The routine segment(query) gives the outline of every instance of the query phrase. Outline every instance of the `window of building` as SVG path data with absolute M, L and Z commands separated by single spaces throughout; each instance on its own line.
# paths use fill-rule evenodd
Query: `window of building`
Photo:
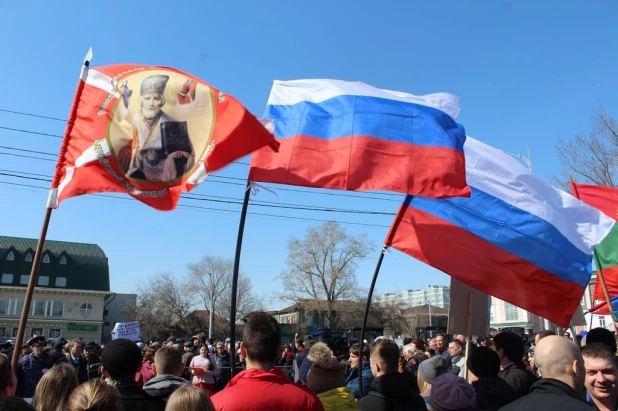
M 23 307 L 23 300 L 3 298 L 0 301 L 0 315 L 9 315 L 11 316 L 16 315 L 20 315 Z
M 38 279 L 38 285 L 41 286 L 49 286 L 49 276 L 40 276 Z
M 0 298 L 0 315 L 8 315 L 9 311 L 10 299 L 6 298 Z
M 66 256 L 63 255 L 60 260 L 59 263 L 59 264 L 64 265 L 68 264 L 67 263 L 67 261 Z
M 7 330 L 6 327 L 0 327 L 0 339 L 5 340 L 7 337 L 6 332 L 7 334 Z
M 50 263 L 50 261 L 49 254 L 46 254 L 43 258 L 42 262 L 45 263 Z
M 519 316 L 519 312 L 517 307 L 509 303 L 505 303 L 505 320 L 507 321 L 511 321 L 518 320 Z
M 14 261 L 15 260 L 15 256 L 13 251 L 10 251 L 7 256 L 6 260 L 10 261 Z
M 597 317 L 599 318 L 599 325 L 601 328 L 605 328 L 606 326 L 605 318 L 606 317 L 602 316 Z
M 33 254 L 30 252 L 29 251 L 26 255 L 25 260 L 27 262 L 32 262 L 33 260 Z
M 6 284 L 10 284 L 13 283 L 14 274 L 4 273 L 2 275 L 2 283 Z
M 48 316 L 57 317 L 61 317 L 63 316 L 64 308 L 64 302 L 62 301 L 48 301 Z
M 32 328 L 31 333 L 31 337 L 34 337 L 43 335 L 43 328 Z
M 20 284 L 25 285 L 27 285 L 29 282 L 30 275 L 21 275 L 20 278 Z
M 94 311 L 94 307 L 89 303 L 85 303 L 81 305 L 80 310 L 81 314 L 85 316 L 89 316 Z
M 56 277 L 55 282 L 55 286 L 58 287 L 66 287 L 67 283 L 67 281 L 66 277 Z
M 18 333 L 18 327 L 14 327 L 12 330 L 11 338 L 12 336 L 12 338 L 16 338 Z
M 32 302 L 32 315 L 35 316 L 45 316 L 46 312 L 46 305 L 47 301 L 35 300 L 33 301 Z

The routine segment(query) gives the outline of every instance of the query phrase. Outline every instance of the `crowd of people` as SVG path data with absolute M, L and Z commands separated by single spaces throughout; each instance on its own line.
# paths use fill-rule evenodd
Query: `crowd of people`
M 485 410 L 618 410 L 618 370 L 616 364 L 616 338 L 612 332 L 601 328 L 593 329 L 580 341 L 546 331 L 537 334 L 533 343 L 527 347 L 520 335 L 503 331 L 493 337 L 469 341 L 459 334 L 449 341 L 446 335 L 440 334 L 430 340 L 406 339 L 401 347 L 392 340 L 382 337 L 361 346 L 357 343 L 350 345 L 348 361 L 341 361 L 324 341 L 296 340 L 294 345 L 282 346 L 280 325 L 267 312 L 252 312 L 245 316 L 242 342 L 231 350 L 228 342 L 215 342 L 195 336 L 187 342 L 173 337 L 162 343 L 152 341 L 145 343 L 116 339 L 102 347 L 93 342 L 85 344 L 79 339 L 46 347 L 43 337 L 32 338 L 20 356 L 17 370 L 11 370 L 10 346 L 0 345 L 0 410 L 75 411 L 130 411 L 327 410 L 393 411 L 398 410 L 462 411 Z M 229 366 L 233 360 L 239 372 L 231 378 Z

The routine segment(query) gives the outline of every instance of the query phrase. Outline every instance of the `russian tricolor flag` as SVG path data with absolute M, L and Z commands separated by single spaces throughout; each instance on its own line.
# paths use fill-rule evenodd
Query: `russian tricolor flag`
M 470 190 L 466 184 L 463 148 L 466 137 L 464 128 L 454 120 L 459 112 L 459 98 L 447 93 L 442 93 L 420 96 L 375 88 L 363 83 L 332 80 L 297 80 L 293 81 L 275 81 L 268 102 L 265 117 L 274 122 L 275 136 L 281 144 L 278 155 L 263 149 L 256 151 L 251 160 L 249 180 L 303 186 L 357 191 L 382 190 L 436 198 L 470 195 Z
M 615 221 L 563 191 L 553 188 L 535 176 L 519 161 L 501 151 L 468 137 L 465 144 L 467 180 L 473 192 L 469 198 L 435 199 L 408 196 L 401 208 L 385 243 L 438 269 L 477 289 L 541 316 L 566 328 L 590 280 L 593 249 L 610 231 Z

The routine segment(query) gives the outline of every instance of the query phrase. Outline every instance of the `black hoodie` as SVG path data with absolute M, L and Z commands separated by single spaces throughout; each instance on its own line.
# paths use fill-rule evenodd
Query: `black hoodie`
M 486 411 L 494 411 L 516 400 L 519 397 L 508 383 L 500 377 L 496 376 L 492 376 L 490 377 L 484 377 L 480 378 L 475 382 L 471 384 L 476 393 L 477 404 L 476 409 Z
M 358 406 L 361 411 L 389 411 L 394 410 L 397 405 L 404 405 L 406 410 L 427 410 L 425 402 L 421 396 L 413 392 L 409 386 L 404 375 L 397 373 L 392 373 L 383 375 L 374 379 L 371 385 L 371 389 L 368 395 L 358 401 Z
M 549 410 L 572 411 L 584 411 L 596 409 L 585 403 L 583 393 L 578 393 L 572 388 L 564 382 L 555 379 L 547 378 L 543 378 L 531 386 L 530 394 L 526 395 L 502 408 L 500 410 L 509 411 L 521 410 L 532 411 L 545 411 Z

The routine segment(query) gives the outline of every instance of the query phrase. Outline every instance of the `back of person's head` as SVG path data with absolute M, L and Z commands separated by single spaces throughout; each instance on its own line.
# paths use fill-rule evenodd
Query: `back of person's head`
M 581 391 L 584 385 L 585 373 L 584 363 L 581 352 L 575 343 L 568 339 L 554 335 L 546 337 L 540 341 L 535 350 L 535 361 L 538 367 L 539 372 L 543 378 L 553 378 L 564 382 L 577 391 Z
M 423 361 L 419 364 L 418 369 L 417 382 L 421 393 L 430 388 L 434 380 L 440 375 L 441 375 L 447 371 L 447 363 L 445 359 L 438 354 L 431 358 Z
M 0 410 L 5 411 L 37 411 L 34 407 L 26 402 L 26 401 L 19 397 L 11 396 L 0 396 Z
M 247 314 L 242 320 L 244 324 L 243 335 L 243 345 L 246 350 L 247 358 L 258 363 L 270 363 L 274 362 L 278 355 L 279 348 L 281 343 L 281 331 L 279 325 L 272 315 L 265 312 L 255 311 Z
M 413 344 L 415 346 L 416 350 L 423 351 L 425 351 L 425 343 L 421 340 L 417 339 L 413 339 L 411 342 L 411 344 Z
M 395 342 L 385 339 L 383 339 L 376 342 L 371 348 L 371 365 L 372 373 L 376 376 L 398 372 L 399 352 L 399 348 Z
M 131 340 L 121 338 L 113 340 L 106 345 L 101 354 L 101 364 L 105 373 L 114 380 L 133 378 L 140 367 L 142 363 L 142 354 L 140 348 Z
M 322 359 L 331 357 L 331 352 L 330 348 L 326 344 L 322 342 L 318 342 L 313 345 L 310 349 L 307 355 L 307 359 L 315 363 Z
M 154 359 L 154 364 L 153 371 L 159 376 L 168 374 L 178 376 L 184 371 L 184 365 L 182 361 L 182 355 L 180 351 L 172 347 L 163 347 L 156 352 Z
M 500 350 L 511 362 L 516 363 L 521 362 L 525 351 L 524 343 L 521 337 L 517 333 L 506 331 L 497 334 L 494 339 L 496 350 L 500 355 Z
M 11 362 L 10 358 L 4 354 L 0 354 L 0 396 L 11 396 L 15 394 L 16 384 L 16 377 L 12 371 Z
M 549 330 L 544 330 L 540 332 L 535 336 L 535 344 L 538 344 L 539 341 L 548 336 L 555 335 L 555 334 L 553 331 Z
M 147 361 L 153 362 L 155 357 L 156 353 L 160 348 L 156 347 L 152 347 L 145 351 L 145 352 L 143 355 L 143 362 L 149 362 Z
M 71 365 L 64 363 L 53 367 L 44 374 L 36 387 L 32 402 L 32 405 L 39 411 L 65 411 L 69 397 L 78 384 L 77 374 Z
M 470 351 L 467 362 L 467 366 L 470 372 L 479 378 L 498 376 L 500 369 L 500 359 L 497 353 L 493 350 L 487 347 L 482 346 Z
M 308 374 L 307 381 L 308 386 L 317 394 L 321 393 L 345 386 L 345 379 L 346 365 L 338 362 L 337 359 L 330 357 L 323 358 L 313 364 Z
M 191 385 L 184 385 L 174 391 L 167 402 L 166 411 L 216 411 L 206 391 Z
M 597 343 L 602 343 L 608 346 L 608 347 L 612 352 L 616 353 L 617 347 L 616 341 L 614 333 L 604 328 L 595 328 L 590 330 L 586 336 L 586 344 Z
M 359 343 L 355 343 L 350 347 L 349 352 L 349 353 L 358 357 L 361 357 L 360 354 L 360 345 Z M 370 348 L 368 344 L 363 344 L 363 350 L 362 357 L 365 357 L 368 359 L 370 358 Z
M 451 373 L 446 373 L 437 377 L 432 384 L 431 393 L 431 401 L 434 409 L 440 411 L 471 411 L 476 409 L 476 393 L 473 387 L 464 379 Z
M 120 396 L 117 388 L 99 379 L 93 379 L 78 386 L 69 397 L 67 411 L 122 411 Z

